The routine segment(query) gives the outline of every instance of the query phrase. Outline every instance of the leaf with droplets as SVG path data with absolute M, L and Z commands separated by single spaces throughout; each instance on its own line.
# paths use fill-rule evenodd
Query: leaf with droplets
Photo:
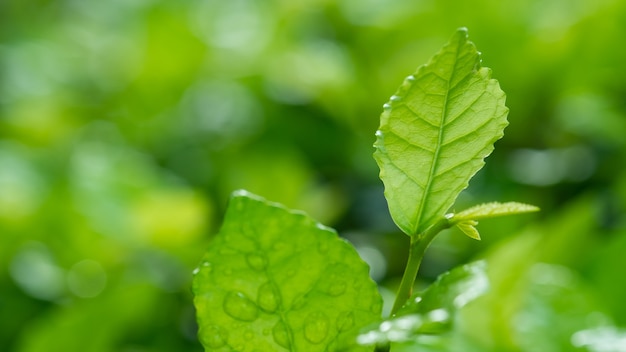
M 268 202 L 256 196 L 241 191 L 235 193 L 231 199 L 220 231 L 210 244 L 201 264 L 195 272 L 193 288 L 200 338 L 207 351 L 320 351 L 348 349 L 358 351 L 369 351 L 365 347 L 353 345 L 360 328 L 380 318 L 382 302 L 375 283 L 369 277 L 367 264 L 362 261 L 352 246 L 338 237 L 334 231 L 321 225 L 302 213 L 289 210 L 277 204 Z
M 477 261 L 453 269 L 439 276 L 437 280 L 425 290 L 413 295 L 401 309 L 392 317 L 376 324 L 372 324 L 369 328 L 363 329 L 357 340 L 361 345 L 385 344 L 391 342 L 401 342 L 415 340 L 418 336 L 426 334 L 430 335 L 443 333 L 452 330 L 455 315 L 463 306 L 486 293 L 489 287 L 489 280 L 486 273 L 486 261 Z
M 408 235 L 419 234 L 439 220 L 452 205 L 459 193 L 467 186 L 470 179 L 484 164 L 484 159 L 492 152 L 494 142 L 501 138 L 507 123 L 508 109 L 505 105 L 505 96 L 497 81 L 491 78 L 491 70 L 480 65 L 480 54 L 469 40 L 465 29 L 459 29 L 447 45 L 425 65 L 420 67 L 415 74 L 409 76 L 384 107 L 375 145 L 374 156 L 380 168 L 380 176 L 385 186 L 385 193 L 391 214 L 396 224 Z

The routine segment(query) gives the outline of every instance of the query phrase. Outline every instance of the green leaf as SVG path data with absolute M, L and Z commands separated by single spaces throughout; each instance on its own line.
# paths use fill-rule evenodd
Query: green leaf
M 473 43 L 468 40 L 466 29 L 459 29 L 446 46 L 425 65 L 420 67 L 415 74 L 409 76 L 384 107 L 375 145 L 374 156 L 380 168 L 380 176 L 385 186 L 385 193 L 391 214 L 396 224 L 409 236 L 421 233 L 443 216 L 452 205 L 459 193 L 467 186 L 470 179 L 484 164 L 484 158 L 492 152 L 494 142 L 503 136 L 503 131 L 507 124 L 508 109 L 505 105 L 505 96 L 497 81 L 491 78 L 491 70 L 480 66 L 480 56 Z
M 500 203 L 498 202 L 491 202 L 478 205 L 467 209 L 456 214 L 450 215 L 449 219 L 451 223 L 464 222 L 468 220 L 477 220 L 497 217 L 501 216 L 519 214 L 540 211 L 538 207 L 531 205 L 515 202 Z
M 279 205 L 241 191 L 234 194 L 229 204 L 221 230 L 211 243 L 195 275 L 193 283 L 200 338 L 207 351 L 325 351 L 352 348 L 359 329 L 381 317 L 382 301 L 375 284 L 369 277 L 367 264 L 362 261 L 352 246 L 338 237 L 333 230 L 321 225 L 302 213 L 289 210 Z M 355 350 L 368 350 L 356 345 Z
M 427 334 L 439 334 L 452 330 L 455 315 L 459 309 L 487 292 L 489 288 L 489 282 L 486 272 L 486 261 L 477 261 L 454 269 L 439 276 L 437 280 L 425 290 L 412 296 L 402 308 L 392 317 L 363 330 L 357 338 L 358 343 L 363 345 L 384 344 L 391 342 L 400 342 L 414 340 L 420 335 Z
M 480 235 L 478 231 L 475 227 L 478 223 L 477 221 L 471 220 L 466 220 L 468 221 L 463 221 L 456 224 L 457 227 L 465 234 L 469 237 L 473 239 L 480 240 Z

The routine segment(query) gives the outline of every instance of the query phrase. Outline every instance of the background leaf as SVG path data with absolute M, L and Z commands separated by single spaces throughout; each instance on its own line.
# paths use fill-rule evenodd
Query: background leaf
M 402 308 L 392 317 L 363 331 L 358 337 L 359 343 L 366 345 L 379 343 L 400 342 L 415 340 L 421 334 L 439 334 L 450 330 L 457 310 L 488 291 L 489 282 L 486 272 L 486 262 L 478 261 L 454 269 L 441 275 L 434 283 L 425 290 L 412 296 Z
M 508 108 L 504 105 L 505 97 L 496 80 L 492 79 L 490 69 L 480 67 L 480 56 L 473 43 L 468 41 L 466 29 L 459 29 L 446 46 L 425 65 L 420 67 L 415 74 L 408 77 L 396 93 L 384 107 L 375 145 L 375 158 L 380 168 L 380 177 L 385 185 L 385 193 L 391 214 L 397 225 L 408 235 L 420 233 L 435 222 L 451 206 L 461 190 L 467 187 L 469 180 L 484 164 L 483 159 L 493 151 L 493 143 L 502 137 L 504 129 L 508 123 L 506 119 Z
M 350 347 L 359 329 L 380 317 L 382 304 L 376 285 L 368 276 L 368 267 L 348 243 L 338 238 L 335 232 L 317 223 L 302 213 L 291 211 L 240 191 L 231 199 L 222 228 L 211 244 L 194 278 L 193 287 L 200 331 L 198 335 L 208 351 L 254 350 L 273 351 L 317 351 L 338 350 Z

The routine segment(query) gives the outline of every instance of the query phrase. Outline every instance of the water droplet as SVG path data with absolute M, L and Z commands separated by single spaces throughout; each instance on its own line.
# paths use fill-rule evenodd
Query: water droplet
M 241 292 L 234 292 L 230 291 L 226 296 L 223 304 L 223 308 L 226 313 L 233 318 L 238 320 L 250 322 L 255 320 L 258 316 L 258 307 Z
M 390 105 L 392 104 L 386 103 L 383 105 L 383 109 L 386 110 L 390 110 L 392 106 Z
M 229 255 L 233 255 L 237 254 L 237 251 L 231 248 L 224 247 L 219 250 L 219 254 L 225 256 Z
M 206 261 L 202 263 L 202 266 L 206 267 L 210 267 L 211 263 L 210 263 Z
M 197 275 L 199 272 L 200 268 L 195 268 L 192 273 L 194 274 L 192 275 Z
M 228 339 L 228 335 L 226 330 L 218 326 L 214 325 L 209 325 L 201 329 L 200 338 L 205 346 L 215 349 L 219 348 L 227 344 Z
M 287 251 L 291 248 L 290 247 L 288 244 L 278 241 L 280 242 L 277 242 L 272 246 L 273 250 L 279 252 L 283 251 Z
M 272 332 L 273 338 L 276 343 L 281 346 L 288 349 L 290 348 L 290 341 L 288 332 L 283 322 L 279 320 L 272 330 Z
M 444 309 L 437 309 L 430 311 L 428 314 L 428 319 L 433 322 L 443 323 L 448 321 L 450 317 L 450 315 L 448 311 Z
M 318 344 L 324 341 L 328 335 L 329 326 L 329 322 L 327 317 L 323 313 L 319 312 L 314 312 L 309 315 L 306 319 L 304 325 L 304 334 L 306 339 L 310 342 L 314 344 Z
M 271 313 L 275 312 L 280 304 L 280 294 L 277 289 L 275 285 L 271 282 L 266 282 L 260 286 L 258 291 L 257 298 L 257 303 L 260 308 L 266 312 Z
M 251 340 L 254 336 L 253 332 L 250 330 L 246 330 L 244 334 L 244 338 L 247 340 Z
M 246 256 L 246 260 L 249 266 L 254 270 L 259 271 L 263 271 L 267 266 L 267 258 L 261 255 L 255 253 L 251 253 Z
M 401 97 L 396 95 L 392 95 L 390 98 L 390 101 L 395 102 L 400 101 L 401 99 Z
M 347 286 L 345 282 L 343 281 L 336 281 L 330 285 L 327 291 L 328 294 L 335 297 L 342 295 L 346 290 Z
M 341 313 L 337 318 L 336 322 L 338 331 L 340 332 L 348 330 L 354 326 L 354 313 L 351 311 L 348 311 Z
M 414 77 L 416 76 L 410 75 L 406 77 L 406 80 L 410 82 L 416 81 L 415 80 L 416 78 Z
M 370 311 L 376 314 L 380 314 L 382 309 L 382 303 L 380 302 L 374 302 L 370 307 Z
M 388 321 L 385 321 L 380 324 L 379 329 L 382 332 L 389 332 L 393 326 L 392 322 Z

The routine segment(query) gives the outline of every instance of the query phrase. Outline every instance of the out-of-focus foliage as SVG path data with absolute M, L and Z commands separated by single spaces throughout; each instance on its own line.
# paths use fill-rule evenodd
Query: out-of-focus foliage
M 463 346 L 463 351 L 508 350 L 616 351 L 626 332 L 626 286 L 623 279 L 626 245 L 626 63 L 626 2 L 616 0 L 478 1 L 338 0 L 269 1 L 61 0 L 4 0 L 0 2 L 0 345 L 3 351 L 200 351 L 191 300 L 191 273 L 220 221 L 230 192 L 240 187 L 307 212 L 353 241 L 365 259 L 375 264 L 371 273 L 385 288 L 394 289 L 406 249 L 386 210 L 372 148 L 381 107 L 400 81 L 435 52 L 457 27 L 466 25 L 507 95 L 510 125 L 485 166 L 458 202 L 459 209 L 489 200 L 514 200 L 541 206 L 542 212 L 531 227 L 522 227 L 531 217 L 513 217 L 481 223 L 482 242 L 470 241 L 454 229 L 435 241 L 422 267 L 420 278 L 427 282 L 444 270 L 477 256 L 486 257 L 492 293 L 468 305 L 453 337 L 445 341 L 421 341 L 432 346 Z

